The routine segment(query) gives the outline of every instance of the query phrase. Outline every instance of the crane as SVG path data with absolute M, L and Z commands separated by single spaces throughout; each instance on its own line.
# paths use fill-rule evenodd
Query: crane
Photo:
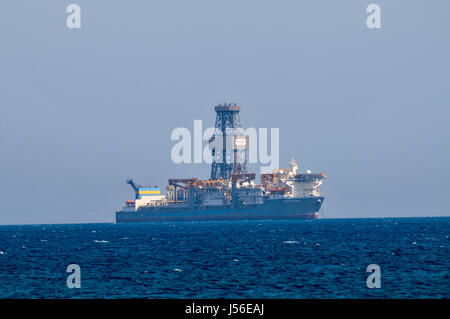
M 136 185 L 132 179 L 127 179 L 126 182 L 128 184 L 132 187 L 135 192 L 135 198 L 138 199 L 139 199 L 139 195 L 138 193 L 139 189 Z

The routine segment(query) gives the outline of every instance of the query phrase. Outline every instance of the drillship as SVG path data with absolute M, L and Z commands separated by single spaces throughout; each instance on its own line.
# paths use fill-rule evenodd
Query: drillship
M 185 178 L 169 179 L 165 194 L 156 186 L 148 186 L 136 185 L 130 178 L 126 181 L 134 189 L 135 199 L 131 200 L 126 200 L 125 205 L 121 210 L 116 212 L 116 223 L 195 221 L 242 220 L 259 219 L 313 219 L 318 217 L 324 197 L 319 191 L 319 187 L 326 176 L 322 173 L 313 173 L 308 170 L 300 172 L 297 164 L 293 158 L 290 162 L 290 167 L 286 169 L 276 169 L 270 174 L 261 174 L 261 183 L 256 185 L 254 173 L 248 173 L 246 169 L 246 153 L 248 149 L 249 137 L 242 134 L 239 115 L 240 106 L 226 103 L 215 107 L 216 114 L 215 131 L 209 142 L 213 160 L 210 179 L 202 180 L 195 178 Z

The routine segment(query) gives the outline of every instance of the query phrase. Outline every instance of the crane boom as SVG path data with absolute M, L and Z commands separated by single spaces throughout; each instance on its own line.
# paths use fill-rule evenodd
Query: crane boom
M 138 188 L 132 179 L 127 179 L 126 182 L 128 184 L 132 187 L 135 192 L 136 198 L 137 200 L 139 196 L 138 194 L 138 190 L 139 190 Z

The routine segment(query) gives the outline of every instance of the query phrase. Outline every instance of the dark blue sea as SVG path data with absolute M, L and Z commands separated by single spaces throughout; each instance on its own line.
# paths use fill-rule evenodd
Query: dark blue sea
M 438 218 L 338 219 L 223 222 L 189 222 L 142 224 L 89 224 L 0 226 L 0 298 L 450 298 L 449 270 L 450 266 L 450 217 Z M 70 264 L 78 264 L 81 270 L 81 288 L 68 289 L 66 285 L 67 276 L 66 267 Z M 368 264 L 379 264 L 381 272 L 381 288 L 368 289 L 366 282 Z

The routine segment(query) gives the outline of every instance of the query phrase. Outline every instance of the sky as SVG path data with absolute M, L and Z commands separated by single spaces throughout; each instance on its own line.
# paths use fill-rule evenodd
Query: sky
M 164 189 L 168 178 L 193 176 L 209 178 L 209 164 L 174 164 L 170 154 L 175 142 L 170 139 L 171 131 L 178 127 L 193 129 L 194 120 L 201 119 L 205 125 L 214 126 L 214 106 L 225 101 L 241 104 L 241 121 L 244 127 L 280 128 L 280 167 L 287 167 L 291 156 L 297 160 L 301 169 L 325 173 L 328 177 L 321 188 L 325 196 L 323 211 L 326 218 L 369 217 L 450 216 L 450 2 L 446 0 L 422 1 L 397 0 L 305 1 L 230 0 L 110 1 L 59 0 L 37 1 L 3 0 L 0 8 L 0 224 L 24 224 L 114 222 L 114 214 L 133 193 L 125 179 L 131 177 L 139 184 L 157 184 Z M 73 2 L 81 6 L 81 29 L 68 29 L 66 7 Z M 366 7 L 373 2 L 381 6 L 381 29 L 368 29 Z

